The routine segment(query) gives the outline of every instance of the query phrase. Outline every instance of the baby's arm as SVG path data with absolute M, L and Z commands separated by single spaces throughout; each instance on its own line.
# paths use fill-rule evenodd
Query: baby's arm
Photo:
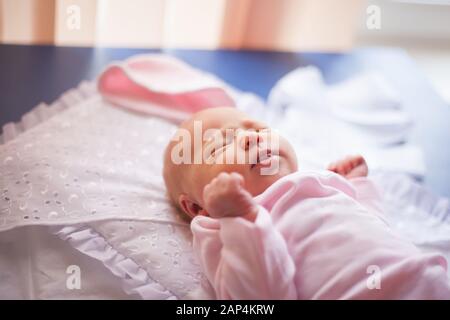
M 214 287 L 218 299 L 296 299 L 297 295 L 294 282 L 295 267 L 284 239 L 274 227 L 269 214 L 263 207 L 257 206 L 253 199 L 242 186 L 243 182 L 242 177 L 236 174 L 220 174 L 204 191 L 205 208 L 211 217 L 197 216 L 192 222 L 191 226 L 194 236 L 194 249 L 198 256 L 208 279 Z

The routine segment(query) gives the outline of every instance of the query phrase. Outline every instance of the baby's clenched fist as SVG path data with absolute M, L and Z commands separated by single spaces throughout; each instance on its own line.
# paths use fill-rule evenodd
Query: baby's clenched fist
M 204 207 L 208 214 L 214 218 L 233 217 L 249 215 L 251 216 L 256 214 L 257 210 L 257 206 L 251 194 L 243 188 L 244 182 L 243 177 L 237 173 L 226 173 L 222 172 L 208 184 L 204 188 L 203 193 Z

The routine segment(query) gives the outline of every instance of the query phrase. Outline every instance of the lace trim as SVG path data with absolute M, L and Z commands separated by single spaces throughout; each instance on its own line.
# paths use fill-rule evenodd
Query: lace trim
M 104 266 L 119 278 L 121 278 L 124 291 L 130 295 L 137 294 L 143 299 L 173 300 L 178 298 L 171 292 L 151 278 L 147 271 L 142 268 L 132 259 L 121 254 L 106 241 L 104 237 L 100 235 L 88 225 L 74 225 L 63 227 L 50 227 L 50 231 L 63 240 L 68 242 L 77 250 L 84 254 L 102 262 Z
M 41 123 L 45 122 L 56 114 L 60 113 L 66 109 L 76 105 L 98 94 L 95 83 L 93 82 L 83 81 L 76 87 L 78 88 L 71 89 L 65 92 L 55 101 L 52 104 L 48 105 L 44 103 L 40 103 L 22 116 L 20 121 L 16 122 L 10 122 L 3 125 L 1 134 L 0 135 L 0 145 L 15 139 L 17 136 Z

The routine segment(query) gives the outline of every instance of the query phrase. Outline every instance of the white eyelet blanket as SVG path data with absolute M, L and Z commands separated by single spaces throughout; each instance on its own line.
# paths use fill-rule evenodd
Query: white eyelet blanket
M 189 226 L 171 206 L 165 195 L 164 184 L 160 173 L 162 169 L 162 152 L 174 129 L 174 125 L 158 118 L 146 118 L 118 109 L 96 95 L 76 105 L 68 108 L 44 122 L 24 132 L 17 138 L 2 145 L 2 189 L 0 228 L 6 230 L 23 225 L 77 225 L 63 228 L 55 227 L 50 230 L 87 255 L 101 260 L 112 273 L 124 279 L 124 287 L 127 293 L 136 293 L 145 298 L 160 299 L 186 298 L 190 292 L 195 292 L 201 284 L 202 274 L 193 256 L 190 244 L 191 237 Z M 102 251 L 97 250 L 100 244 Z
M 0 271 L 5 281 L 0 293 L 18 286 L 17 266 L 7 263 L 11 254 L 9 233 L 21 230 L 38 230 L 63 240 L 77 250 L 68 256 L 57 247 L 48 255 L 49 247 L 33 246 L 29 255 L 17 260 L 32 259 L 27 265 L 44 265 L 52 270 L 53 275 L 26 289 L 27 294 L 18 293 L 18 297 L 35 297 L 50 298 L 67 297 L 122 298 L 127 296 L 151 299 L 214 298 L 213 294 L 192 254 L 189 226 L 175 211 L 166 198 L 161 174 L 163 149 L 176 126 L 158 117 L 147 117 L 127 111 L 103 100 L 92 85 L 86 83 L 67 93 L 50 107 L 41 105 L 25 116 L 20 124 L 10 124 L 4 127 L 0 152 L 1 193 L 0 208 L 0 238 Z M 449 206 L 448 199 L 436 197 L 405 175 L 389 173 L 372 176 L 384 190 L 387 215 L 394 228 L 427 250 L 439 250 L 448 255 L 450 248 Z M 86 279 L 94 279 L 93 272 L 100 266 L 117 281 L 118 287 L 123 289 L 123 294 L 111 294 L 112 289 L 102 290 L 104 283 L 84 282 L 84 294 L 65 289 L 66 264 L 59 266 L 51 263 L 59 254 L 63 260 L 82 265 Z M 262 106 L 261 101 L 251 95 L 239 93 L 226 86 L 238 107 L 279 127 L 292 127 L 288 120 Z M 313 161 L 320 152 L 315 153 L 307 144 L 297 146 L 300 155 L 305 150 L 311 153 L 310 164 L 319 165 Z M 49 229 L 16 228 L 34 225 L 54 225 Z M 73 258 L 80 254 L 92 258 L 89 263 Z M 36 278 L 36 270 L 30 267 L 28 277 Z M 395 136 L 405 138 L 405 134 L 399 135 L 397 129 Z M 273 103 L 276 109 L 282 104 Z

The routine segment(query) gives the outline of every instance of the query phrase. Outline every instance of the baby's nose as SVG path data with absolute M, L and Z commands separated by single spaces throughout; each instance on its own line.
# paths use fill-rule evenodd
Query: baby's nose
M 262 136 L 257 132 L 253 131 L 248 131 L 241 133 L 240 142 L 240 147 L 244 150 L 248 150 L 255 145 L 259 145 L 263 140 Z

